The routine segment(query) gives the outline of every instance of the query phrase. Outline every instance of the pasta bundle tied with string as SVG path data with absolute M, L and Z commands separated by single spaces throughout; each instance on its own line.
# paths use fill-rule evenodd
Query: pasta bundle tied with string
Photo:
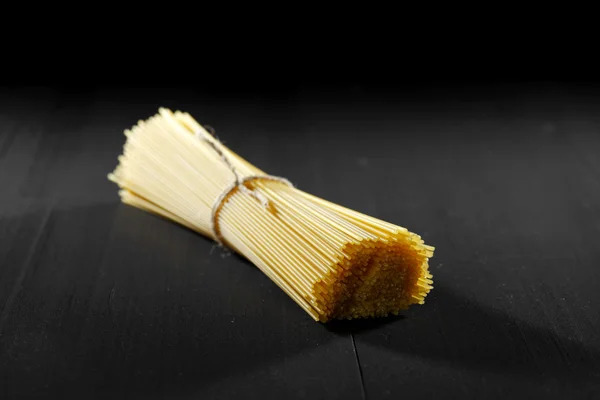
M 360 213 L 299 190 L 286 179 L 266 174 L 226 147 L 188 114 L 161 108 L 158 114 L 124 132 L 127 138 L 118 166 L 108 177 L 120 187 L 119 193 L 123 202 L 166 218 L 211 238 L 220 244 L 235 251 L 253 263 L 316 321 L 384 316 L 397 313 L 413 304 L 422 304 L 432 287 L 432 277 L 428 270 L 428 259 L 433 256 L 433 247 L 424 244 L 420 236 L 404 228 Z

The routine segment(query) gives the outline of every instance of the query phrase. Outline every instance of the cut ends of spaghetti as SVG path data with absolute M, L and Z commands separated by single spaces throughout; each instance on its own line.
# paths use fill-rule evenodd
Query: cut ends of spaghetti
M 335 273 L 332 273 L 332 285 L 320 285 L 315 289 L 321 292 L 325 303 L 322 308 L 328 311 L 319 317 L 323 322 L 333 319 L 350 319 L 366 317 L 384 317 L 390 314 L 396 314 L 414 304 L 424 304 L 424 299 L 432 288 L 432 275 L 429 274 L 427 260 L 431 251 L 415 243 L 406 243 L 405 238 L 400 237 L 386 242 L 374 241 L 348 246 L 347 253 L 352 254 L 352 258 L 341 260 Z
M 126 142 L 117 167 L 108 177 L 120 187 L 119 195 L 124 203 L 165 218 L 211 238 L 219 241 L 249 260 L 316 321 L 377 317 L 396 314 L 414 304 L 423 304 L 433 284 L 427 261 L 433 256 L 434 248 L 425 244 L 421 237 L 402 227 L 374 218 L 307 193 L 268 175 L 220 143 L 187 113 L 173 112 L 163 108 L 158 114 L 126 131 Z

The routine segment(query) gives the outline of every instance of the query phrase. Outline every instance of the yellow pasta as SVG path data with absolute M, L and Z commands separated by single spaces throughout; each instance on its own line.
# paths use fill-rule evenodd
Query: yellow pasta
M 243 256 L 254 264 L 316 321 L 384 316 L 397 313 L 413 304 L 422 304 L 432 287 L 432 277 L 428 270 L 428 261 L 433 255 L 433 247 L 425 245 L 421 237 L 403 228 L 327 201 L 300 190 L 284 179 L 268 175 L 223 145 L 187 113 L 175 112 L 161 108 L 158 114 L 124 132 L 127 138 L 117 168 L 108 177 L 120 187 L 119 193 L 123 202 L 168 219 L 215 240 Z

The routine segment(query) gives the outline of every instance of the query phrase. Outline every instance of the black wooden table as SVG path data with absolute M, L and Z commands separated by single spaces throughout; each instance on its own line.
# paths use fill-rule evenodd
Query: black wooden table
M 0 90 L 0 399 L 27 398 L 37 395 L 66 399 L 108 398 L 153 399 L 266 398 L 270 399 L 531 398 L 599 398 L 600 390 L 600 93 L 578 88 L 548 86 L 476 89 L 456 87 L 448 90 L 374 93 L 358 88 L 341 91 L 306 90 L 293 93 L 229 95 L 190 90 L 114 89 L 76 92 L 42 88 L 12 88 Z M 264 170 L 288 178 L 303 190 L 416 231 L 437 250 L 431 265 L 435 288 L 425 302 L 394 318 L 316 324 L 249 262 L 213 250 L 213 242 L 174 224 L 119 203 L 116 187 L 107 180 L 125 141 L 122 130 L 155 113 L 159 105 L 188 111 L 201 122 L 215 127 L 220 140 Z

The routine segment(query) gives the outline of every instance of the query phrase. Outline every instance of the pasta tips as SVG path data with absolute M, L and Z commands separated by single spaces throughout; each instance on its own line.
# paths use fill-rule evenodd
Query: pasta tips
M 422 304 L 432 287 L 432 277 L 428 270 L 428 261 L 433 255 L 434 248 L 425 244 L 419 236 L 402 227 L 374 218 L 314 196 L 295 187 L 285 179 L 268 175 L 223 145 L 187 113 L 175 112 L 161 108 L 158 114 L 126 131 L 126 141 L 117 168 L 107 177 L 119 186 L 121 199 L 125 203 L 173 221 L 221 243 L 245 257 L 255 265 L 316 321 L 384 316 L 398 313 L 414 304 Z

